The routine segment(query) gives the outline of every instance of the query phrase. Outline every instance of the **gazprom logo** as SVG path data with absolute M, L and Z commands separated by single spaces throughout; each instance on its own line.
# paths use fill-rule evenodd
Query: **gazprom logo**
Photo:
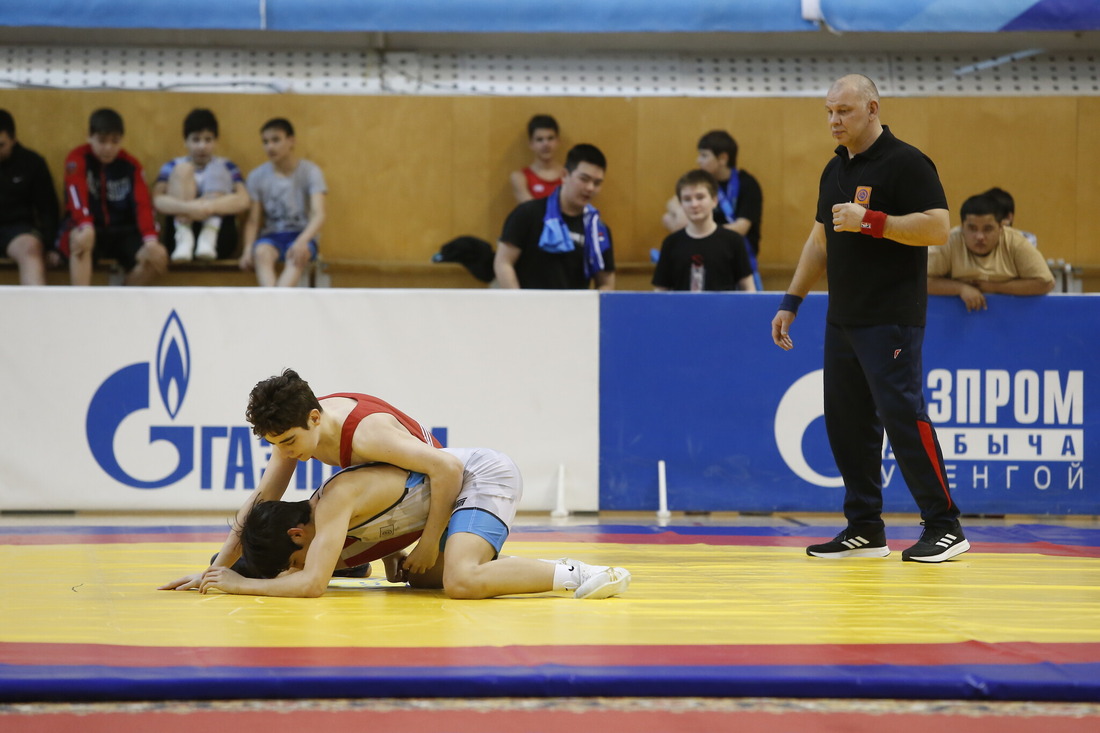
M 192 382 L 192 345 L 180 316 L 174 309 L 167 317 L 154 348 L 150 349 L 151 360 L 126 365 L 108 376 L 96 390 L 89 403 L 85 427 L 89 449 L 100 468 L 119 484 L 138 489 L 158 489 L 171 486 L 190 476 L 189 485 L 202 490 L 255 489 L 261 469 L 270 456 L 270 445 L 254 437 L 248 425 L 188 424 L 181 418 Z M 314 459 L 296 467 L 294 488 L 304 490 L 315 487 L 336 469 Z M 209 412 L 212 407 L 200 399 L 185 413 L 192 415 Z
M 175 464 L 165 475 L 149 479 L 136 478 L 119 463 L 115 450 L 115 439 L 120 426 L 130 416 L 150 408 L 150 362 L 140 362 L 123 367 L 107 378 L 91 398 L 86 420 L 86 434 L 93 457 L 102 469 L 116 481 L 135 488 L 154 489 L 173 484 L 192 471 L 194 463 L 193 428 L 173 425 L 154 425 L 149 427 L 148 438 L 150 445 L 163 441 L 171 446 L 176 457 Z M 185 397 L 190 370 L 190 352 L 185 331 L 177 313 L 173 310 L 164 325 L 157 348 L 156 372 L 160 396 L 169 418 L 174 419 L 179 412 Z

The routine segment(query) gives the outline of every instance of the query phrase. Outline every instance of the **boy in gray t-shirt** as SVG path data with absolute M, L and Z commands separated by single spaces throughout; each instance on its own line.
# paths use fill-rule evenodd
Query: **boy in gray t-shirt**
M 265 123 L 261 130 L 263 145 L 270 160 L 252 171 L 247 178 L 247 189 L 252 201 L 249 217 L 245 228 L 244 249 L 240 262 L 242 269 L 254 269 L 260 286 L 294 286 L 317 253 L 317 238 L 324 220 L 324 197 L 327 189 L 321 169 L 313 163 L 299 158 L 294 152 L 295 140 L 293 127 L 287 119 L 275 118 Z M 285 264 L 281 273 L 276 277 L 276 264 L 282 260 Z

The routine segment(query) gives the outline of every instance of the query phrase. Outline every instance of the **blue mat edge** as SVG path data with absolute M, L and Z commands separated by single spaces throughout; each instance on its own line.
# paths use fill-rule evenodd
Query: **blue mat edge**
M 0 702 L 163 700 L 433 697 L 590 697 L 594 696 L 859 698 L 1085 702 L 1100 702 L 1100 666 L 1099 662 L 1074 664 L 899 666 L 785 666 L 607 667 L 547 665 L 532 667 L 395 668 L 121 667 L 44 665 L 40 666 L 0 665 Z

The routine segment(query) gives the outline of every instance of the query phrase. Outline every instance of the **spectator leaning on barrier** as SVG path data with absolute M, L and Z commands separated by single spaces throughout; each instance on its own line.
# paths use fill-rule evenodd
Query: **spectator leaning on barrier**
M 1017 230 L 1002 224 L 1000 204 L 988 193 L 969 197 L 963 204 L 960 212 L 961 226 L 951 229 L 947 244 L 929 249 L 928 270 L 928 293 L 935 295 L 956 295 L 962 299 L 968 311 L 983 310 L 988 306 L 984 294 L 994 293 L 1012 295 L 1045 295 L 1054 287 L 1054 278 L 1041 253 Z
M 0 109 L 0 254 L 9 257 L 17 263 L 20 275 L 20 283 L 24 285 L 45 285 L 45 254 L 55 240 L 59 215 L 59 204 L 51 173 L 42 156 L 22 146 L 16 138 L 14 117 L 6 110 Z
M 145 285 L 167 271 L 168 251 L 159 241 L 153 206 L 140 162 L 121 147 L 124 129 L 122 116 L 114 109 L 102 108 L 92 113 L 89 120 L 89 134 L 87 143 L 73 150 L 65 160 L 65 203 L 67 215 L 57 247 L 69 260 L 72 285 L 90 285 L 94 258 L 106 257 L 115 259 L 127 272 L 126 285 Z

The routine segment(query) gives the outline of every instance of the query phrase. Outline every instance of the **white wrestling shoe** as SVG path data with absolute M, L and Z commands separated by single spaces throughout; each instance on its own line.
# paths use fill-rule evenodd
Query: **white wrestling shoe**
M 604 599 L 620 594 L 628 589 L 631 579 L 631 573 L 623 567 L 616 567 L 591 565 L 569 558 L 562 558 L 557 563 L 569 566 L 575 580 L 566 581 L 565 586 L 567 590 L 574 590 L 574 598 L 581 599 Z

